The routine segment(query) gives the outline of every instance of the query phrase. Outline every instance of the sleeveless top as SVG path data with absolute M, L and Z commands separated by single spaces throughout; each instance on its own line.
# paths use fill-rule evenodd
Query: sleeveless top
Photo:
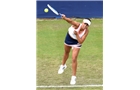
M 79 34 L 80 29 L 82 25 L 81 23 L 77 29 L 75 29 L 72 25 L 68 30 L 68 32 L 71 37 L 72 38 L 77 40 L 76 35 L 75 36 L 74 31 L 77 31 L 79 35 L 80 38 L 83 36 L 86 30 L 86 29 L 81 33 Z

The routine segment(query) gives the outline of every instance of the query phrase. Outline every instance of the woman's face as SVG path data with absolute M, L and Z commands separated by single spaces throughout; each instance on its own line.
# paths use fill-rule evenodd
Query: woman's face
M 85 29 L 89 26 L 85 23 L 82 23 L 82 24 L 81 28 L 84 29 Z

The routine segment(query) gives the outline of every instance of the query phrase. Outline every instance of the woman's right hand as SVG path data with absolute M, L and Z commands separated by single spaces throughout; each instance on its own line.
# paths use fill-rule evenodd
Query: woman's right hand
M 62 19 L 65 19 L 67 17 L 63 14 L 61 14 Z

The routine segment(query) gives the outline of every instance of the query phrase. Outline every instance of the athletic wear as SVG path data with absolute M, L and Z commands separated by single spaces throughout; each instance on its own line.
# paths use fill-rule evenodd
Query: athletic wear
M 91 21 L 87 19 L 83 19 L 83 22 L 88 24 L 89 27 L 91 23 Z
M 75 33 L 74 35 L 74 31 L 75 31 L 79 32 L 82 25 L 81 23 L 77 29 L 75 29 L 72 25 L 68 30 L 68 32 L 65 39 L 65 43 L 64 44 L 68 46 L 79 48 L 83 45 L 81 44 L 79 44 L 77 40 Z M 81 33 L 79 35 L 80 39 L 85 33 L 86 29 Z
M 58 71 L 58 74 L 62 74 L 64 71 L 65 68 L 66 70 L 67 66 L 65 65 L 60 65 L 60 67 Z
M 74 31 L 75 31 L 79 32 L 82 25 L 81 23 L 77 29 L 75 29 L 72 25 L 68 30 L 68 32 L 71 37 L 72 38 L 77 40 L 75 33 L 74 35 Z M 79 34 L 80 39 L 84 34 L 85 32 L 85 29 L 83 32 Z
M 72 76 L 71 79 L 70 84 L 72 85 L 76 84 L 76 76 Z

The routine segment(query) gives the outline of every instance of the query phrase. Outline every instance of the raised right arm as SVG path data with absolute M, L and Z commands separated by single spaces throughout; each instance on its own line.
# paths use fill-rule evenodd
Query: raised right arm
M 77 27 L 81 24 L 80 23 L 73 20 L 69 18 L 67 18 L 64 14 L 60 15 L 62 16 L 62 20 L 63 19 L 72 25 L 75 25 L 73 26 Z

